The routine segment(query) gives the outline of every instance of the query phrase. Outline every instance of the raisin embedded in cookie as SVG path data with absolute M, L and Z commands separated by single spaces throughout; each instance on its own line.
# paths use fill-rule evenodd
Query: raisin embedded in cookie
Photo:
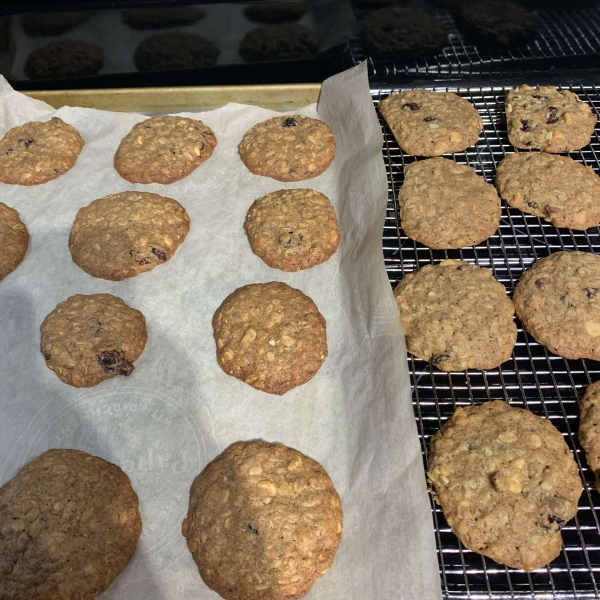
M 7 184 L 30 185 L 42 184 L 61 176 L 74 166 L 85 143 L 77 129 L 54 116 L 50 121 L 39 122 L 35 121 L 10 129 L 0 141 L 0 181 Z
M 483 128 L 483 122 L 476 109 L 471 103 L 453 93 L 427 91 L 419 88 L 392 94 L 379 103 L 379 109 L 403 151 L 412 155 L 431 157 L 462 151 L 475 144 Z
M 399 194 L 398 200 L 401 207 L 400 215 L 403 228 L 408 237 L 436 249 L 449 249 L 475 245 L 489 238 L 499 227 L 501 211 L 501 202 L 493 185 L 489 184 L 470 167 L 444 158 L 433 158 L 409 164 L 405 169 L 405 180 Z
M 245 7 L 244 14 L 249 20 L 266 24 L 288 22 L 296 21 L 304 15 L 307 9 L 307 3 L 303 1 L 289 2 L 275 2 L 259 0 Z
M 25 73 L 32 80 L 81 77 L 95 75 L 102 68 L 104 61 L 104 54 L 102 49 L 95 45 L 73 40 L 57 40 L 31 53 L 25 64 Z
M 212 42 L 206 38 L 198 35 L 187 33 L 180 32 L 176 33 L 167 33 L 155 34 L 142 41 L 134 53 L 134 64 L 141 71 L 166 71 L 182 69 L 192 69 L 212 66 L 216 64 L 220 52 L 218 47 Z
M 155 183 L 168 184 L 187 176 L 212 155 L 213 150 L 218 143 L 212 130 L 201 121 L 187 118 L 171 116 L 155 116 L 136 124 L 121 142 L 114 158 L 115 168 L 123 178 L 133 183 Z
M 300 291 L 281 282 L 273 282 L 265 284 L 252 284 L 237 289 L 225 299 L 212 318 L 219 365 L 227 373 L 264 392 L 281 395 L 313 378 L 328 355 L 326 328 L 326 322 L 313 301 Z
M 52 449 L 35 458 L 19 470 L 15 476 L 0 488 L 0 596 L 12 600 L 29 600 L 70 599 L 91 600 L 102 594 L 126 567 L 134 555 L 142 529 L 138 498 L 127 475 L 116 465 L 81 451 L 69 449 Z
M 123 11 L 123 19 L 126 24 L 135 29 L 161 29 L 179 26 L 184 26 L 193 24 L 205 17 L 206 13 L 200 7 L 186 6 L 179 7 L 134 9 Z
M 336 141 L 332 131 L 323 121 L 300 115 L 283 115 L 257 124 L 246 133 L 239 147 L 241 159 L 251 172 L 255 174 L 271 177 L 280 181 L 299 181 L 316 177 L 325 171 L 333 161 L 335 156 Z
M 30 237 L 26 227 L 21 220 L 17 211 L 0 202 L 0 247 L 2 251 L 0 255 L 0 282 L 21 263 L 28 249 Z
M 319 47 L 319 38 L 313 31 L 303 26 L 293 23 L 282 23 L 274 25 L 267 25 L 251 29 L 245 36 L 240 44 L 239 53 L 245 62 L 280 61 L 316 58 Z
M 532 267 L 522 275 L 515 289 L 514 300 L 517 315 L 526 329 L 538 342 L 546 347 L 552 352 L 568 359 L 588 358 L 594 360 L 600 360 L 600 271 L 600 257 L 595 254 L 575 251 L 565 252 L 555 253 L 534 263 Z
M 513 87 L 506 96 L 506 115 L 509 141 L 515 147 L 525 149 L 536 149 L 552 153 L 558 153 L 578 150 L 589 144 L 597 121 L 597 115 L 586 102 L 581 101 L 577 95 L 567 90 L 559 90 L 553 86 L 532 87 L 528 85 Z
M 305 455 L 281 444 L 254 441 L 234 443 L 210 463 L 195 480 L 191 488 L 188 513 L 181 530 L 206 585 L 226 600 L 254 599 L 270 600 L 299 599 L 304 597 L 317 579 L 321 577 L 331 568 L 342 536 L 343 516 L 340 498 L 329 475 L 319 463 Z
M 587 462 L 594 473 L 596 477 L 596 487 L 600 492 L 600 380 L 588 386 L 581 402 L 580 411 L 580 424 L 578 434 L 581 445 L 585 452 Z
M 245 229 L 253 252 L 262 259 L 271 267 L 287 271 L 296 271 L 310 268 L 327 260 L 336 252 L 340 238 L 340 231 L 335 212 L 329 199 L 319 192 L 309 189 L 284 189 L 272 193 L 257 200 L 251 207 L 246 218 Z
M 528 213 L 541 217 L 558 227 L 565 227 L 578 230 L 583 230 L 600 224 L 600 179 L 592 168 L 576 162 L 568 156 L 560 156 L 542 152 L 511 154 L 501 161 L 497 169 L 496 186 L 502 197 L 508 204 Z
M 513 319 L 515 309 L 503 285 L 494 278 L 491 271 L 459 260 L 447 259 L 436 265 L 426 265 L 418 271 L 409 274 L 399 282 L 394 292 L 405 331 L 408 351 L 443 371 L 455 371 L 469 369 L 493 369 L 509 359 L 516 341 L 517 329 Z
M 190 221 L 187 212 L 176 200 L 151 193 L 130 191 L 110 195 L 94 201 L 86 207 L 79 209 L 69 239 L 69 246 L 74 262 L 92 276 L 117 281 L 151 270 L 169 260 L 186 238 L 190 227 Z
M 435 488 L 435 497 L 453 531 L 466 547 L 509 567 L 531 571 L 542 568 L 559 555 L 562 544 L 561 528 L 576 515 L 582 488 L 576 463 L 561 434 L 548 419 L 543 419 L 526 410 L 511 407 L 503 401 L 489 401 L 480 406 L 458 407 L 450 419 L 432 439 L 430 449 L 428 478 Z

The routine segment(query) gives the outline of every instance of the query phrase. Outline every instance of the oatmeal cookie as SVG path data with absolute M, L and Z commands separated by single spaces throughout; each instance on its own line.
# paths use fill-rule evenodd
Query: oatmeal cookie
M 0 202 L 0 248 L 2 248 L 2 253 L 0 256 L 0 282 L 9 274 L 21 263 L 28 249 L 30 237 L 26 227 L 21 220 L 17 211 Z
M 580 411 L 580 424 L 578 434 L 579 440 L 585 453 L 588 464 L 596 477 L 596 487 L 600 492 L 600 380 L 589 385 L 581 402 Z
M 273 25 L 266 25 L 252 29 L 247 33 L 240 44 L 239 53 L 245 62 L 281 61 L 316 58 L 319 48 L 319 38 L 313 31 L 301 25 L 294 23 L 282 23 Z
M 104 64 L 104 52 L 99 46 L 75 40 L 57 40 L 31 53 L 27 59 L 25 66 L 25 73 L 31 80 L 70 78 L 96 75 Z
M 134 62 L 137 69 L 143 72 L 154 71 L 167 71 L 183 69 L 194 69 L 212 66 L 216 64 L 220 51 L 216 45 L 205 37 L 189 33 L 178 32 L 176 33 L 165 33 L 155 34 L 142 41 L 135 51 L 134 56 Z

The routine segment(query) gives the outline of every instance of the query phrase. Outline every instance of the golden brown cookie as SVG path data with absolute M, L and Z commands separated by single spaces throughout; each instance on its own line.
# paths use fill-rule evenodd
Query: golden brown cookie
M 252 173 L 270 177 L 280 181 L 299 181 L 316 177 L 325 171 L 334 160 L 336 143 L 333 132 L 323 121 L 300 115 L 285 116 L 283 115 L 257 124 L 246 133 L 239 147 L 241 159 Z
M 436 265 L 426 265 L 418 271 L 408 274 L 398 284 L 394 292 L 405 331 L 408 351 L 444 371 L 455 371 L 469 369 L 493 369 L 509 359 L 516 341 L 517 329 L 513 319 L 515 309 L 503 285 L 494 278 L 491 271 L 459 260 L 447 259 Z
M 41 184 L 54 179 L 62 175 L 74 166 L 85 143 L 77 130 L 56 116 L 48 121 L 40 122 L 34 121 L 10 129 L 0 141 L 0 181 L 8 184 L 31 185 Z
M 134 368 L 133 363 L 143 352 L 147 339 L 146 321 L 142 313 L 130 307 L 120 298 L 107 294 L 79 295 L 72 296 L 61 303 L 47 316 L 41 326 L 41 351 L 49 368 L 53 370 L 63 382 L 76 387 L 90 387 L 119 375 L 130 375 Z
M 15 476 L 0 489 L 0 598 L 8 600 L 92 600 L 103 593 L 126 567 L 134 555 L 142 529 L 138 498 L 127 475 L 116 465 L 82 451 L 67 449 L 53 449 L 45 452 L 21 468 Z
M 215 135 L 209 127 L 199 120 L 173 116 L 155 116 L 136 124 L 128 134 L 123 138 L 115 155 L 114 162 L 115 168 L 123 178 L 133 183 L 155 183 L 168 184 L 186 177 L 211 156 L 217 142 Z
M 531 571 L 543 567 L 559 555 L 562 545 L 561 528 L 575 516 L 582 488 L 576 463 L 561 434 L 548 419 L 543 419 L 526 410 L 511 407 L 503 401 L 489 401 L 480 406 L 458 407 L 452 417 L 431 440 L 428 477 L 435 490 L 435 497 L 453 531 L 466 547 L 509 567 Z
M 524 272 L 515 289 L 514 296 L 517 317 L 521 320 L 525 328 L 538 342 L 546 347 L 552 352 L 568 359 L 588 358 L 594 360 L 600 360 L 600 262 L 600 257 L 594 254 L 581 252 L 557 252 L 534 263 L 530 270 Z
M 588 386 L 581 402 L 580 411 L 580 424 L 578 434 L 579 440 L 585 453 L 587 462 L 596 477 L 596 487 L 600 492 L 600 380 Z
M 312 379 L 326 359 L 328 352 L 325 320 L 312 300 L 300 291 L 281 282 L 272 282 L 265 284 L 252 284 L 237 289 L 225 299 L 213 317 L 214 334 L 217 345 L 217 357 L 219 364 L 225 372 L 262 391 L 279 395 Z
M 188 515 L 183 524 L 182 531 L 204 582 L 226 600 L 290 600 L 304 597 L 317 579 L 324 575 L 331 567 L 342 536 L 343 514 L 340 499 L 328 474 L 318 462 L 295 450 L 280 444 L 254 441 L 234 443 L 210 463 L 195 480 L 191 488 Z
M 94 201 L 86 207 L 79 209 L 69 239 L 69 246 L 74 262 L 92 276 L 115 281 L 136 276 L 168 261 L 174 254 L 189 232 L 190 220 L 185 210 L 176 200 L 151 193 L 130 191 L 110 195 Z
M 21 220 L 17 211 L 0 202 L 0 247 L 3 251 L 0 255 L 0 282 L 21 263 L 28 249 L 30 237 L 26 227 Z
M 285 189 L 274 192 L 255 201 L 248 213 L 245 224 L 245 229 L 253 252 L 271 267 L 287 271 L 296 271 L 310 268 L 326 261 L 336 252 L 340 238 L 340 231 L 335 212 L 329 199 L 321 193 L 311 189 Z

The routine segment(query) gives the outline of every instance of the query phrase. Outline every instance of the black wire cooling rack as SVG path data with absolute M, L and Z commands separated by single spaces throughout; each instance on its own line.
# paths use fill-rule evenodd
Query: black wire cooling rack
M 568 361 L 551 353 L 532 339 L 518 323 L 518 338 L 511 360 L 493 370 L 444 373 L 409 354 L 408 358 L 413 390 L 413 403 L 426 469 L 429 441 L 459 405 L 479 403 L 492 399 L 503 399 L 551 420 L 562 434 L 575 456 L 584 485 L 577 517 L 563 528 L 564 546 L 560 556 L 547 567 L 529 574 L 505 567 L 466 549 L 451 531 L 440 509 L 431 501 L 444 597 L 476 600 L 486 598 L 600 598 L 600 494 L 595 490 L 593 474 L 588 467 L 577 437 L 579 402 L 587 386 L 600 378 L 600 363 L 586 360 Z M 403 154 L 386 124 L 381 120 L 384 141 L 383 152 L 389 181 L 389 200 L 383 236 L 384 259 L 391 283 L 395 285 L 407 273 L 447 258 L 461 259 L 490 269 L 511 295 L 522 273 L 536 260 L 562 249 L 600 253 L 600 227 L 581 232 L 558 228 L 538 218 L 503 204 L 500 230 L 488 240 L 474 247 L 448 251 L 432 250 L 407 238 L 401 227 L 397 197 L 403 181 L 404 166 L 417 158 Z M 505 87 L 423 87 L 454 92 L 472 102 L 483 118 L 484 129 L 476 146 L 451 157 L 459 163 L 470 165 L 489 182 L 494 182 L 497 163 L 514 149 L 508 142 L 504 117 Z M 590 144 L 581 151 L 570 153 L 571 157 L 600 171 L 600 125 Z M 600 112 L 600 90 L 593 86 L 568 86 L 576 93 Z M 375 105 L 396 88 L 371 90 Z
M 545 9 L 536 11 L 540 21 L 536 34 L 530 42 L 507 50 L 494 52 L 481 50 L 471 43 L 468 37 L 460 32 L 449 10 L 436 10 L 434 14 L 446 24 L 448 32 L 448 43 L 440 53 L 430 58 L 423 58 L 410 62 L 398 60 L 380 60 L 375 57 L 369 57 L 365 49 L 360 36 L 351 43 L 350 56 L 353 64 L 358 64 L 368 58 L 370 76 L 375 77 L 391 77 L 397 75 L 475 75 L 496 73 L 506 68 L 521 69 L 536 61 L 570 57 L 579 57 L 600 55 L 600 5 L 590 7 L 580 6 L 563 9 Z

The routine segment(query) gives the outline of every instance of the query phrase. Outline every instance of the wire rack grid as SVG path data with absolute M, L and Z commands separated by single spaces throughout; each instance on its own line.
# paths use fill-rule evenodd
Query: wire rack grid
M 463 35 L 459 30 L 450 11 L 446 10 L 435 10 L 436 16 L 445 23 L 448 31 L 448 43 L 440 53 L 430 58 L 423 58 L 407 63 L 401 60 L 382 60 L 369 56 L 360 37 L 351 42 L 350 53 L 352 64 L 358 64 L 367 58 L 371 77 L 385 78 L 400 75 L 471 75 L 496 73 L 506 68 L 524 68 L 529 61 L 553 59 L 561 57 L 580 57 L 600 54 L 600 5 L 588 7 L 575 7 L 568 9 L 546 9 L 537 11 L 540 22 L 536 35 L 530 42 L 508 50 L 492 52 L 481 50 L 469 42 L 468 36 Z
M 600 598 L 600 494 L 595 490 L 594 479 L 577 438 L 579 402 L 587 386 L 600 378 L 600 363 L 586 360 L 569 361 L 552 354 L 523 331 L 518 321 L 518 340 L 510 360 L 494 370 L 444 373 L 409 354 L 408 358 L 413 394 L 413 405 L 422 447 L 424 465 L 427 470 L 427 452 L 431 438 L 459 405 L 481 403 L 490 399 L 502 399 L 549 419 L 563 435 L 577 462 L 584 485 L 577 516 L 562 529 L 564 545 L 560 556 L 545 568 L 529 573 L 505 567 L 466 549 L 451 531 L 439 507 L 431 500 L 442 586 L 445 598 L 468 598 L 474 600 L 486 598 Z M 446 251 L 430 249 L 408 238 L 401 228 L 397 195 L 403 181 L 404 166 L 417 159 L 402 152 L 388 127 L 380 117 L 384 140 L 383 151 L 389 181 L 389 200 L 383 235 L 384 260 L 391 284 L 395 285 L 405 274 L 447 258 L 461 259 L 490 269 L 511 295 L 521 275 L 535 261 L 561 249 L 600 253 L 600 227 L 580 232 L 557 228 L 539 218 L 503 204 L 499 231 L 486 241 L 474 247 Z M 472 167 L 490 183 L 494 182 L 498 162 L 514 150 L 508 141 L 504 117 L 505 87 L 425 87 L 429 89 L 454 92 L 472 102 L 483 118 L 484 129 L 476 146 L 451 156 L 455 161 Z M 590 145 L 578 152 L 570 153 L 571 157 L 600 171 L 600 133 L 597 129 Z M 568 86 L 576 93 L 600 113 L 600 91 L 593 86 Z M 390 93 L 400 89 L 373 89 L 372 94 L 375 105 Z

